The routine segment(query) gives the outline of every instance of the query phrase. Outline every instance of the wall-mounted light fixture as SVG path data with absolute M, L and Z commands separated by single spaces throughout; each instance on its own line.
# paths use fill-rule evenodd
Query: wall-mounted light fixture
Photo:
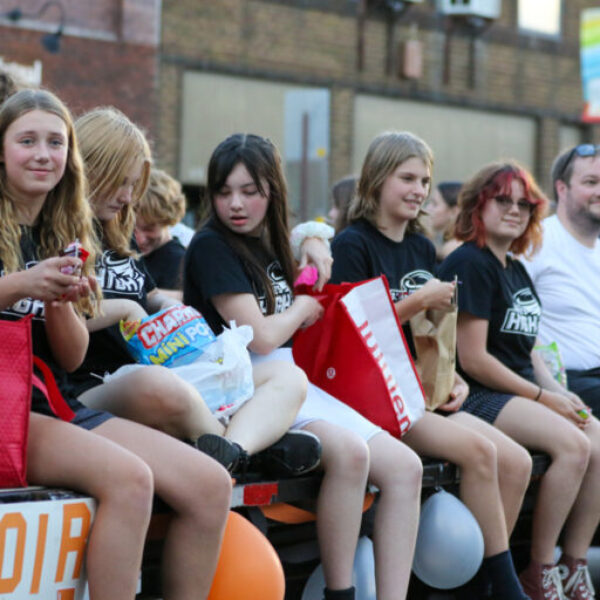
M 18 7 L 3 13 L 0 13 L 0 17 L 2 17 L 16 23 L 22 19 L 37 18 L 46 12 L 48 8 L 54 6 L 58 8 L 60 15 L 60 19 L 58 29 L 54 32 L 43 35 L 40 41 L 44 48 L 51 53 L 58 53 L 60 50 L 60 43 L 65 24 L 66 12 L 62 3 L 58 0 L 49 0 L 42 5 L 38 11 L 31 13 L 24 12 Z

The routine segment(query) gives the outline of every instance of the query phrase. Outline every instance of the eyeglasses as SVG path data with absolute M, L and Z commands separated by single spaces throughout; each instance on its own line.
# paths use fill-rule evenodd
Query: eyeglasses
M 535 207 L 535 204 L 523 199 L 514 202 L 510 196 L 506 195 L 500 195 L 493 197 L 497 205 L 501 210 L 503 212 L 508 212 L 516 204 L 519 211 L 522 215 L 531 215 Z
M 572 161 L 575 155 L 582 157 L 591 157 L 596 155 L 600 149 L 600 145 L 596 145 L 587 143 L 589 144 L 581 144 L 573 148 L 569 153 L 557 178 L 561 180 L 569 165 Z

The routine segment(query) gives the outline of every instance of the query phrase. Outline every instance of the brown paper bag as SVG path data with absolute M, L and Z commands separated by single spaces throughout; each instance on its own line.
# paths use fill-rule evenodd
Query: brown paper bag
M 455 379 L 457 306 L 455 293 L 452 310 L 444 311 L 431 309 L 420 312 L 409 320 L 417 356 L 416 364 L 426 396 L 426 409 L 433 411 L 450 400 L 449 395 L 453 388 Z

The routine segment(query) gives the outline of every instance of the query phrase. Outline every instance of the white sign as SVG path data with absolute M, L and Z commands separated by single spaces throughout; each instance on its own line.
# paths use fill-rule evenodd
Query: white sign
M 23 65 L 15 62 L 6 62 L 0 55 L 0 69 L 4 70 L 27 85 L 38 86 L 42 84 L 42 62 L 39 60 L 35 60 L 32 66 Z

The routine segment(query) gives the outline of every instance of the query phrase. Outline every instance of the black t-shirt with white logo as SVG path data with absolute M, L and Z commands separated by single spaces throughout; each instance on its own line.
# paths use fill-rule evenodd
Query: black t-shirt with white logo
M 193 306 L 200 311 L 217 336 L 227 325 L 212 303 L 213 296 L 228 293 L 249 293 L 255 296 L 263 314 L 267 314 L 266 297 L 260 281 L 254 280 L 235 251 L 231 248 L 222 234 L 208 224 L 194 236 L 186 252 L 184 263 L 184 304 Z M 279 262 L 265 248 L 260 239 L 245 236 L 244 241 L 266 270 L 275 296 L 275 313 L 281 313 L 291 306 L 293 299 L 293 293 L 285 278 Z
M 12 321 L 18 320 L 28 315 L 32 315 L 32 339 L 33 353 L 40 358 L 50 367 L 63 396 L 71 408 L 76 411 L 82 407 L 71 392 L 66 373 L 58 364 L 55 359 L 46 334 L 44 302 L 40 300 L 29 298 L 24 298 L 0 312 L 0 318 Z M 20 243 L 25 269 L 30 269 L 40 262 L 37 250 L 39 246 L 39 228 L 30 228 L 22 225 Z M 51 416 L 54 416 L 44 396 L 37 388 L 33 387 L 32 392 L 32 411 Z M 0 260 L 0 276 L 5 275 L 3 265 Z
M 117 298 L 134 300 L 147 311 L 147 294 L 157 286 L 148 271 L 142 258 L 122 257 L 112 250 L 105 249 L 97 262 L 96 275 L 105 299 Z M 78 395 L 101 383 L 103 375 L 113 372 L 123 365 L 134 362 L 128 351 L 127 346 L 119 330 L 119 324 L 91 333 L 89 346 L 83 363 L 78 370 L 68 376 L 74 391 Z
M 367 220 L 359 220 L 340 232 L 334 239 L 331 246 L 334 260 L 331 283 L 354 282 L 370 279 L 385 274 L 389 284 L 392 300 L 396 302 L 418 290 L 434 276 L 436 265 L 435 247 L 424 235 L 413 233 L 407 233 L 402 241 L 396 242 L 385 236 Z M 403 328 L 411 353 L 416 356 L 409 323 L 405 323 Z
M 185 247 L 176 239 L 172 239 L 161 246 L 143 257 L 147 269 L 154 280 L 158 288 L 173 290 L 182 290 L 182 276 L 183 258 L 185 254 Z
M 530 355 L 538 333 L 541 310 L 541 305 L 533 284 L 522 264 L 508 255 L 506 268 L 501 263 L 488 247 L 478 248 L 475 243 L 469 242 L 464 244 L 449 255 L 439 268 L 440 277 L 445 280 L 452 280 L 456 274 L 460 283 L 458 293 L 459 312 L 465 312 L 488 321 L 487 350 L 507 367 L 529 380 L 533 380 L 533 368 Z M 477 387 L 477 383 L 463 373 L 470 384 Z

